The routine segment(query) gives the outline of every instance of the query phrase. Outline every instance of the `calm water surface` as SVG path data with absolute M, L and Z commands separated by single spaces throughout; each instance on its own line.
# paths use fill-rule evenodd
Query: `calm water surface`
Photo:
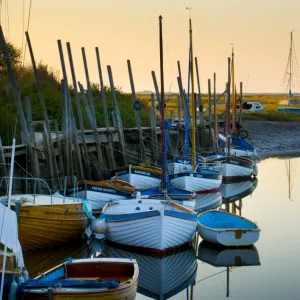
M 300 157 L 291 159 L 268 159 L 259 163 L 258 181 L 248 186 L 242 184 L 236 187 L 244 191 L 242 201 L 231 202 L 230 206 L 241 205 L 241 209 L 237 208 L 237 213 L 241 212 L 242 216 L 256 222 L 261 229 L 260 239 L 253 247 L 236 252 L 232 250 L 217 249 L 204 244 L 199 237 L 197 251 L 191 248 L 185 249 L 179 253 L 160 259 L 115 248 L 97 240 L 92 242 L 89 248 L 85 245 L 75 245 L 71 250 L 70 247 L 38 252 L 25 252 L 25 262 L 32 276 L 51 267 L 51 258 L 55 256 L 57 260 L 70 256 L 76 258 L 89 256 L 93 252 L 101 251 L 101 256 L 132 257 L 137 259 L 140 269 L 138 300 L 147 299 L 224 299 L 228 297 L 232 299 L 300 299 Z M 223 185 L 223 191 L 230 193 L 230 188 Z

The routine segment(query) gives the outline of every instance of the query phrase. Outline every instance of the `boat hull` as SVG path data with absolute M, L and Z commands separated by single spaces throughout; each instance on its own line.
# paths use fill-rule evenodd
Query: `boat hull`
M 214 189 L 219 188 L 222 182 L 222 175 L 203 175 L 196 173 L 180 173 L 178 174 L 170 175 L 169 177 L 171 186 L 175 188 L 187 190 L 192 192 L 205 191 L 213 190 Z
M 249 246 L 254 244 L 259 238 L 260 233 L 260 229 L 252 222 L 244 218 L 230 213 L 212 210 L 208 212 L 200 214 L 198 218 L 198 222 L 197 226 L 198 232 L 202 239 L 209 242 L 225 246 Z
M 63 243 L 72 240 L 78 239 L 82 237 L 89 223 L 89 220 L 86 214 L 82 209 L 82 203 L 75 203 L 77 204 L 53 205 L 48 205 L 40 206 L 28 205 L 20 207 L 18 229 L 19 227 L 19 237 L 22 248 L 25 249 L 42 248 Z
M 166 201 L 154 200 L 144 199 L 146 200 L 125 200 L 118 203 L 113 203 L 120 206 L 115 208 L 118 213 L 105 208 L 102 215 L 106 222 L 108 230 L 104 233 L 107 239 L 113 242 L 124 245 L 142 248 L 146 248 L 150 251 L 166 251 L 173 248 L 178 247 L 187 243 L 191 240 L 195 232 L 196 226 L 196 213 L 173 202 L 169 207 Z M 129 212 L 136 206 L 136 210 L 133 214 Z M 178 207 L 178 210 L 172 210 L 173 207 Z M 164 207 L 166 204 L 170 209 Z M 127 206 L 125 209 L 123 205 Z
M 199 213 L 201 213 L 211 209 L 214 209 L 220 207 L 222 204 L 222 196 L 220 191 L 212 193 L 205 193 L 196 195 L 195 204 L 194 210 Z

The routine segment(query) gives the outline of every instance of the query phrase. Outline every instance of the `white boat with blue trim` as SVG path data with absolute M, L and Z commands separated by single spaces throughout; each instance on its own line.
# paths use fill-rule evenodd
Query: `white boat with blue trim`
M 214 243 L 226 246 L 249 246 L 255 243 L 259 238 L 260 232 L 260 228 L 253 222 L 247 219 L 228 212 L 215 210 L 211 210 L 203 213 L 198 216 L 198 232 L 203 240 Z
M 103 209 L 100 221 L 105 223 L 103 227 L 104 235 L 110 241 L 119 244 L 142 248 L 147 248 L 148 251 L 154 250 L 163 251 L 181 246 L 190 242 L 196 231 L 197 217 L 197 213 L 178 204 L 172 201 L 153 199 L 136 199 L 132 200 L 125 200 L 117 202 L 108 203 Z

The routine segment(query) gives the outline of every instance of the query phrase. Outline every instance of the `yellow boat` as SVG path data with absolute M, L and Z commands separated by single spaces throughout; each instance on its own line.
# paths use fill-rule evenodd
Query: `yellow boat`
M 84 203 L 74 198 L 70 198 L 58 196 L 46 195 L 21 194 L 19 195 L 12 195 L 12 201 L 11 208 L 17 212 L 18 222 L 19 239 L 23 249 L 41 248 L 64 243 L 68 241 L 77 239 L 83 236 L 89 224 L 88 213 L 87 209 Z M 5 203 L 7 197 L 1 197 L 0 202 Z
M 136 296 L 139 269 L 136 261 L 132 259 L 106 258 L 97 258 L 95 259 L 79 259 L 63 263 L 32 280 L 29 280 L 20 286 L 22 299 L 51 299 L 56 300 L 79 299 L 128 300 L 133 300 Z

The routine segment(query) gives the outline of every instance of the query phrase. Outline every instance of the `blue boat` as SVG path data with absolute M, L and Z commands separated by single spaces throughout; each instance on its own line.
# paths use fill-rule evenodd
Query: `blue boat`
M 247 219 L 237 215 L 228 212 L 216 210 L 210 210 L 199 215 L 197 224 L 198 232 L 202 238 L 204 240 L 209 242 L 226 246 L 249 246 L 255 243 L 259 239 L 260 229 L 255 223 Z

